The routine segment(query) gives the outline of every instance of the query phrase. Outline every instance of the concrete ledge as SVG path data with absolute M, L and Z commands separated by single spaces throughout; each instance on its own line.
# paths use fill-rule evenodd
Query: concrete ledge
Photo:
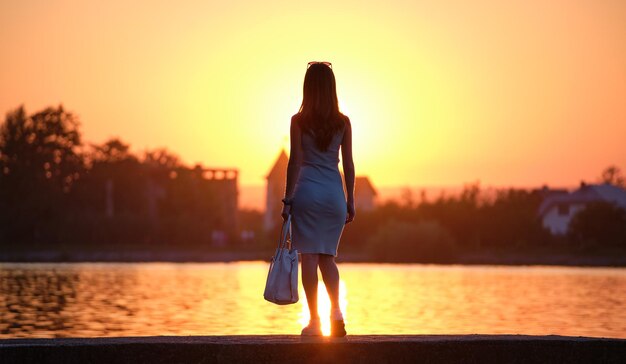
M 303 340 L 298 336 L 253 336 L 177 336 L 94 338 L 22 339 L 10 339 L 0 340 L 0 363 L 224 363 L 422 363 L 626 363 L 626 339 L 614 339 L 556 336 L 499 335 L 385 335 L 349 336 L 343 339 L 324 338 Z

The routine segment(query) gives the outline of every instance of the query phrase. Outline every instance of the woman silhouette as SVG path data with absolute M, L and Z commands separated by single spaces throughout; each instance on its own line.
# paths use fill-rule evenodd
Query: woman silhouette
M 345 225 L 353 220 L 355 215 L 354 196 L 355 170 L 352 155 L 352 135 L 350 119 L 339 111 L 335 79 L 330 62 L 309 62 L 304 80 L 302 103 L 298 113 L 292 116 L 290 130 L 290 153 L 286 181 L 286 189 L 282 214 L 283 220 L 292 215 L 292 246 L 301 253 L 302 282 L 310 312 L 310 322 L 302 331 L 301 335 L 316 336 L 322 335 L 319 315 L 317 309 L 318 265 L 331 302 L 331 336 L 341 337 L 346 335 L 343 317 L 339 304 L 339 274 L 335 259 L 340 238 Z M 338 167 L 339 160 L 338 155 L 341 146 L 347 197 L 345 196 L 341 177 Z

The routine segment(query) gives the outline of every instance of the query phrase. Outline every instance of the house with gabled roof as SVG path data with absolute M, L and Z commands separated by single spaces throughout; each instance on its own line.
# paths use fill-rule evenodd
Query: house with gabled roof
M 589 203 L 598 202 L 606 202 L 611 203 L 626 209 L 626 190 L 617 186 L 609 184 L 587 184 L 582 182 L 579 189 L 569 193 L 560 193 L 548 194 L 540 205 L 538 213 L 545 228 L 549 229 L 552 234 L 557 235 L 561 235 L 567 233 L 571 221 L 574 215 L 585 208 Z
M 355 179 L 355 209 L 358 211 L 370 211 L 375 209 L 376 205 L 376 198 L 378 195 L 378 193 L 371 182 L 368 176 L 357 176 Z

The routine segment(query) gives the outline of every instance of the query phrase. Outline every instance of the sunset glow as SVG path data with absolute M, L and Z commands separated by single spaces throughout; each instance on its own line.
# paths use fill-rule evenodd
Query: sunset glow
M 30 113 L 58 103 L 79 115 L 85 142 L 99 143 L 117 135 L 138 151 L 165 146 L 188 164 L 239 168 L 241 186 L 261 185 L 281 147 L 288 147 L 289 121 L 300 105 L 303 78 L 308 60 L 332 61 L 342 109 L 353 121 L 356 174 L 369 176 L 376 186 L 407 185 L 455 185 L 477 180 L 492 185 L 575 185 L 582 179 L 594 180 L 609 163 L 626 170 L 626 101 L 626 1 L 459 1 L 318 2 L 270 1 L 186 1 L 181 4 L 164 1 L 127 1 L 91 2 L 25 0 L 0 4 L 0 109 L 4 114 L 23 103 Z

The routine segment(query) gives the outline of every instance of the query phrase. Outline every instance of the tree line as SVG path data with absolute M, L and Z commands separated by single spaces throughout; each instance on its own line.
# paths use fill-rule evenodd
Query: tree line
M 84 143 L 80 131 L 80 123 L 76 115 L 62 107 L 47 107 L 28 116 L 23 105 L 8 113 L 0 129 L 0 243 L 3 248 L 54 248 L 70 246 L 109 248 L 136 246 L 156 248 L 169 246 L 186 247 L 212 244 L 212 231 L 224 228 L 223 208 L 220 204 L 219 192 L 202 182 L 202 165 L 185 166 L 176 155 L 163 148 L 147 150 L 140 155 L 131 153 L 129 145 L 116 137 L 101 144 Z
M 237 215 L 239 230 L 253 231 L 253 238 L 245 242 L 237 231 L 229 231 L 229 243 L 221 247 L 215 245 L 213 231 L 225 230 L 225 217 L 219 191 L 203 183 L 202 165 L 187 166 L 173 153 L 164 148 L 147 150 L 140 155 L 132 153 L 129 145 L 116 137 L 101 144 L 86 143 L 82 140 L 79 119 L 61 105 L 27 115 L 23 105 L 8 113 L 0 130 L 0 249 L 61 248 L 171 250 L 183 249 L 272 250 L 279 231 L 264 232 L 262 212 L 253 210 L 239 211 Z M 487 252 L 493 255 L 538 253 L 554 250 L 585 254 L 626 250 L 626 210 L 607 203 L 591 204 L 573 218 L 567 236 L 553 236 L 543 226 L 537 211 L 544 197 L 541 189 L 500 189 L 487 197 L 478 182 L 466 184 L 460 194 L 416 201 L 407 193 L 401 201 L 389 201 L 368 212 L 358 210 L 356 220 L 345 228 L 339 249 L 343 254 L 363 256 L 366 260 L 400 262 L 458 262 L 460 257 Z M 600 181 L 624 187 L 624 178 L 617 167 L 609 167 L 601 174 Z
M 437 199 L 415 202 L 410 194 L 405 194 L 403 201 L 389 201 L 370 212 L 360 212 L 350 228 L 346 229 L 342 238 L 342 251 L 355 254 L 364 253 L 376 261 L 405 262 L 438 262 L 455 263 L 471 255 L 490 254 L 494 261 L 500 256 L 537 256 L 553 254 L 588 255 L 624 254 L 626 250 L 626 210 L 609 202 L 597 202 L 588 204 L 586 208 L 576 213 L 570 222 L 568 232 L 563 235 L 553 235 L 543 225 L 542 219 L 538 212 L 546 193 L 542 188 L 534 189 L 504 188 L 489 194 L 482 190 L 479 182 L 466 184 L 460 194 L 453 196 L 440 195 Z M 624 188 L 624 179 L 616 166 L 610 166 L 603 173 L 597 182 L 611 184 Z

